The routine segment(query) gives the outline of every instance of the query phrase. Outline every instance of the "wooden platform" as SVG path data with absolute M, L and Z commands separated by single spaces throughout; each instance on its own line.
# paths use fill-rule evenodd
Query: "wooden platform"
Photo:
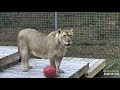
M 106 64 L 105 63 L 105 59 L 99 59 L 85 58 L 77 58 L 73 57 L 75 58 L 71 57 L 65 57 L 64 60 L 71 61 L 71 60 L 74 61 L 81 62 L 85 62 L 89 63 L 89 68 L 87 72 L 85 73 L 85 77 L 88 78 L 92 78 L 102 70 L 105 68 Z
M 3 69 L 9 68 L 9 67 L 14 65 L 18 63 L 19 61 L 19 56 L 17 52 L 18 52 L 18 48 L 13 46 L 0 46 L 0 71 L 5 70 Z
M 33 69 L 29 70 L 29 72 L 21 72 L 20 67 L 20 63 L 18 63 L 19 61 L 19 56 L 17 52 L 17 47 L 9 46 L 5 47 L 7 46 L 0 46 L 0 72 L 1 70 L 0 74 L 0 78 L 45 78 L 42 72 L 44 67 L 48 65 L 49 65 L 49 63 L 48 59 L 37 59 L 31 58 L 29 61 L 31 65 L 32 67 L 33 65 Z M 103 69 L 104 69 L 105 65 L 105 59 L 98 59 L 82 58 L 66 57 L 64 57 L 60 67 L 62 69 L 66 72 L 60 75 L 62 76 L 58 78 L 78 78 L 84 75 L 87 78 L 92 78 Z

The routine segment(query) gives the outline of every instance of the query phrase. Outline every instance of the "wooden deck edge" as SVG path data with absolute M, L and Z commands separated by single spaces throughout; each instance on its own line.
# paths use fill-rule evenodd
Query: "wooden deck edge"
M 8 56 L 4 57 L 0 59 L 0 71 L 2 71 L 7 68 L 9 68 L 9 67 L 14 65 L 18 63 L 20 58 L 18 52 L 13 54 L 12 54 Z
M 88 71 L 85 75 L 85 77 L 88 78 L 92 78 L 102 70 L 104 69 L 106 65 L 105 60 L 102 62 L 100 63 L 102 64 L 97 65 L 95 69 L 88 73 Z
M 89 63 L 83 67 L 75 73 L 68 78 L 79 78 L 86 73 L 89 69 Z

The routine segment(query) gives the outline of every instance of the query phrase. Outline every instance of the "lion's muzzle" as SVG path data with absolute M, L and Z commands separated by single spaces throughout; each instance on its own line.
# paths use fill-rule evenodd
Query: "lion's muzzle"
M 65 46 L 70 46 L 72 44 L 65 44 Z

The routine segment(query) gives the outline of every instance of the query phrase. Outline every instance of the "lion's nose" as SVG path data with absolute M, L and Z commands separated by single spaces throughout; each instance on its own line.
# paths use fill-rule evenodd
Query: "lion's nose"
M 69 42 L 70 42 L 70 40 L 66 41 Z

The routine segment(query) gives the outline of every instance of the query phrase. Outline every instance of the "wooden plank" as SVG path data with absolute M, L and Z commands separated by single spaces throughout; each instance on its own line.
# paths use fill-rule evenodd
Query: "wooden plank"
M 93 61 L 95 59 L 87 58 L 82 58 L 70 57 L 64 57 L 63 60 L 71 61 L 69 60 L 76 61 L 80 61 L 85 62 L 89 62 L 89 63 Z
M 74 74 L 69 77 L 71 78 L 79 78 L 87 72 L 89 68 L 89 62 L 87 65 L 83 67 L 78 71 L 74 73 Z
M 20 68 L 20 63 L 16 65 L 4 70 L 4 72 L 0 73 L 0 78 L 45 78 L 42 72 L 44 67 L 48 65 L 49 65 L 49 60 L 47 59 L 48 60 L 44 59 L 30 59 L 29 61 L 31 66 L 32 66 L 34 67 L 27 72 L 22 72 Z M 89 66 L 87 62 L 83 62 L 71 61 L 73 60 L 69 61 L 63 60 L 60 67 L 62 69 L 66 72 L 62 74 L 59 74 L 62 76 L 57 78 L 78 78 L 80 77 L 88 71 Z
M 89 63 L 89 67 L 90 67 L 99 61 L 101 59 L 95 59 L 90 62 Z
M 94 60 L 95 62 L 91 65 L 90 70 L 87 72 L 92 72 L 90 71 L 94 70 L 94 68 L 98 65 L 99 65 L 104 62 L 106 61 L 104 59 L 100 59 L 98 60 L 96 60 L 98 61 Z
M 14 53 L 18 52 L 18 48 L 14 46 L 0 46 L 0 58 L 2 58 L 10 55 Z
M 0 71 L 2 71 L 7 68 L 13 65 L 14 65 L 19 62 L 19 56 L 17 52 L 18 50 L 18 48 L 14 46 L 0 46 Z
M 87 58 L 84 58 L 80 59 L 80 61 L 89 62 L 89 63 L 93 61 L 95 59 Z
M 80 58 L 72 57 L 68 57 L 75 61 L 77 60 L 77 61 L 90 62 L 94 60 L 95 59 L 87 58 Z
M 66 65 L 62 66 L 64 64 L 61 64 L 61 69 L 65 70 L 67 72 L 63 74 L 62 74 L 60 78 L 79 78 L 88 71 L 89 67 L 89 63 L 83 62 L 79 63 L 81 62 L 77 62 L 70 60 L 72 61 L 68 61 L 68 63 L 66 60 Z M 65 63 L 64 60 L 63 63 Z M 78 68 L 79 68 L 79 69 L 78 70 Z
M 85 77 L 90 78 L 92 78 L 99 72 L 103 69 L 104 69 L 104 68 L 106 64 L 105 63 L 105 59 L 99 59 L 101 60 L 97 60 L 99 61 L 97 62 L 90 67 L 89 68 L 89 69 L 85 75 Z
M 63 60 L 69 61 L 74 57 L 63 57 Z
M 9 68 L 9 67 L 14 65 L 18 63 L 20 58 L 18 54 L 19 53 L 15 53 L 13 54 L 12 54 L 8 56 L 1 58 L 0 59 L 0 71 L 2 71 L 7 68 Z

